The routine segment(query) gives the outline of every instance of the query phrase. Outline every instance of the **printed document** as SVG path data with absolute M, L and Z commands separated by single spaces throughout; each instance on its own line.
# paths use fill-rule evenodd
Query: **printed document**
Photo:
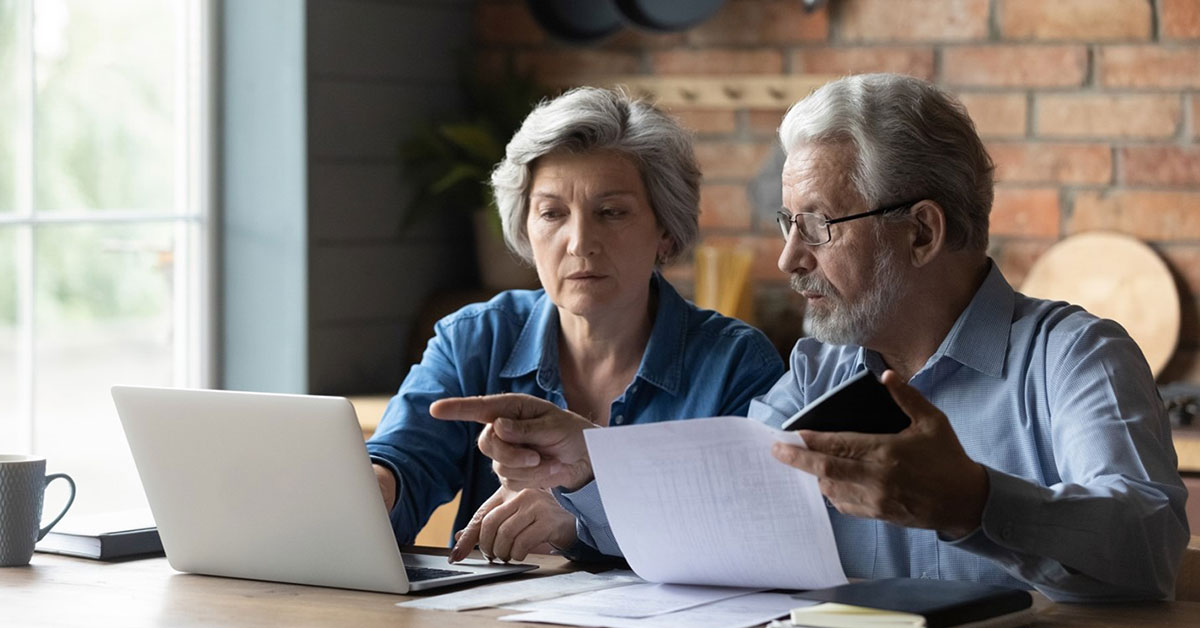
M 575 572 L 546 577 L 527 579 L 482 586 L 430 597 L 415 599 L 395 604 L 398 606 L 438 610 L 459 611 L 490 607 L 497 607 L 522 602 L 554 598 L 615 587 L 645 583 L 629 570 L 613 570 L 598 574 Z
M 677 585 L 654 583 L 643 583 L 623 587 L 600 590 L 553 599 L 505 606 L 515 610 L 538 611 L 552 611 L 599 616 L 634 618 L 641 618 L 671 613 L 708 604 L 722 600 L 746 595 L 755 591 L 737 587 L 720 587 Z
M 548 610 L 525 613 L 501 617 L 501 621 L 512 621 L 608 628 L 744 628 L 761 625 L 775 618 L 787 615 L 791 609 L 812 603 L 795 599 L 788 594 L 764 592 L 735 597 L 676 612 L 642 618 L 626 618 Z
M 649 582 L 766 588 L 807 589 L 828 587 L 846 583 L 824 502 L 815 477 L 777 461 L 770 452 L 775 441 L 804 445 L 796 434 L 778 430 L 744 417 L 718 417 L 586 430 L 585 436 L 599 492 L 615 537 L 634 572 Z

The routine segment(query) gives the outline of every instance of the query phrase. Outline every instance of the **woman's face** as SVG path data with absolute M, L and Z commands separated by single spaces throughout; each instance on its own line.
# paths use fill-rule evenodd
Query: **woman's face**
M 650 205 L 638 168 L 628 159 L 611 151 L 578 154 L 552 153 L 537 160 L 532 170 L 527 230 L 539 278 L 549 297 L 559 308 L 583 317 L 601 317 L 645 306 L 648 295 L 649 280 L 658 257 L 667 254 L 671 241 L 659 224 Z

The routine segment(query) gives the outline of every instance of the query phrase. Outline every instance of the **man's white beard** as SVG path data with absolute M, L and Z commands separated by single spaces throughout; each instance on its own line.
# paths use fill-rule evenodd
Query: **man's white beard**
M 792 288 L 798 292 L 811 291 L 823 295 L 821 311 L 814 307 L 805 307 L 804 326 L 807 334 L 824 343 L 840 345 L 864 345 L 876 332 L 887 316 L 892 315 L 901 292 L 901 277 L 894 250 L 881 244 L 876 250 L 872 271 L 873 283 L 862 297 L 854 303 L 849 303 L 842 298 L 825 279 L 810 275 L 802 276 L 792 275 L 790 282 Z

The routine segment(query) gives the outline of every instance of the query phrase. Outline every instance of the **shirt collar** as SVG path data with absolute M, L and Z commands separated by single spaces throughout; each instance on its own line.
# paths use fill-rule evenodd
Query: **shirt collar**
M 535 303 L 500 375 L 506 378 L 516 378 L 538 370 L 538 385 L 545 390 L 552 390 L 558 382 L 557 355 L 558 316 L 557 309 L 544 291 Z
M 1001 377 L 1007 352 L 1015 303 L 1015 294 L 995 263 L 989 259 L 990 269 L 984 281 L 967 307 L 959 317 L 934 357 L 945 355 L 972 369 L 993 377 Z
M 1015 302 L 1015 293 L 993 261 L 989 259 L 990 271 L 968 305 L 960 315 L 935 353 L 930 357 L 922 371 L 937 363 L 943 357 L 947 357 L 984 374 L 994 377 L 1001 377 L 1008 346 Z M 856 363 L 864 366 L 878 376 L 888 367 L 877 352 L 860 348 Z
M 657 289 L 658 297 L 657 311 L 651 335 L 638 370 L 637 377 L 673 395 L 678 394 L 683 375 L 686 334 L 688 327 L 688 305 L 672 286 L 656 272 L 653 276 L 651 290 Z
M 651 290 L 657 291 L 658 301 L 656 314 L 650 337 L 636 377 L 672 394 L 678 393 L 683 373 L 684 346 L 687 326 L 687 306 L 683 299 L 668 282 L 656 272 L 651 277 Z M 558 311 L 552 302 L 544 292 L 533 306 L 532 313 L 526 322 L 500 375 L 507 378 L 516 378 L 537 370 L 537 384 L 545 390 L 553 390 L 559 385 L 558 352 Z

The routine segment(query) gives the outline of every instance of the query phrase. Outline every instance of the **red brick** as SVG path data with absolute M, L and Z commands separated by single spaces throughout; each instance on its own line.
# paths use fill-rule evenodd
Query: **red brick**
M 1181 121 L 1182 109 L 1179 96 L 1163 94 L 1046 94 L 1036 96 L 1037 135 L 1049 137 L 1063 137 L 1166 138 L 1175 134 Z
M 1000 137 L 1025 136 L 1027 127 L 1027 96 L 1023 93 L 961 93 L 957 95 L 964 105 L 975 124 L 977 132 L 984 137 Z
M 1193 39 L 1200 38 L 1200 3 L 1195 0 L 1160 0 L 1161 22 L 1161 30 L 1165 39 Z
M 906 47 L 863 47 L 841 48 L 822 47 L 797 49 L 791 55 L 791 71 L 797 73 L 839 75 L 880 72 L 889 72 L 909 75 L 928 80 L 934 79 L 934 55 L 932 47 Z
M 1112 165 L 1111 149 L 1106 145 L 1092 144 L 993 142 L 986 146 L 996 165 L 996 177 L 998 181 L 1008 183 L 1041 183 L 1045 182 L 1087 184 L 1109 183 L 1111 179 Z
M 990 234 L 994 236 L 1016 236 L 1053 238 L 1059 235 L 1060 210 L 1059 201 L 1059 190 L 1055 188 L 1021 188 L 1000 186 L 996 188 L 994 201 L 990 217 Z
M 1142 87 L 1193 88 L 1200 87 L 1200 47 L 1170 48 L 1150 45 L 1132 46 L 1100 46 L 1097 56 L 1097 74 L 1100 84 L 1106 87 Z
M 676 107 L 669 109 L 669 113 L 678 119 L 684 127 L 699 135 L 729 134 L 737 130 L 736 112 L 731 109 L 711 109 Z
M 770 152 L 772 145 L 768 143 L 745 143 L 698 141 L 696 145 L 696 154 L 706 182 L 716 179 L 739 179 L 748 180 L 755 177 Z
M 782 72 L 783 65 L 781 52 L 773 50 L 704 49 L 706 50 L 674 50 L 653 52 L 651 56 L 651 65 L 655 74 L 666 75 L 690 74 L 695 75 L 750 74 L 777 74 Z
M 997 20 L 1001 36 L 1005 39 L 1076 41 L 1090 42 L 1116 40 L 1149 40 L 1152 36 L 1152 5 L 1146 0 L 1000 0 L 997 9 Z
M 1032 239 L 992 238 L 989 248 L 989 255 L 994 259 L 1010 285 L 1019 290 L 1033 264 L 1055 243 L 1055 239 Z
M 839 40 L 849 42 L 907 41 L 965 41 L 986 39 L 988 34 L 989 0 L 840 0 L 831 4 L 832 21 Z
M 700 210 L 700 226 L 704 229 L 749 229 L 751 220 L 751 208 L 745 185 L 717 184 L 706 184 L 701 186 Z
M 786 109 L 772 110 L 757 109 L 748 111 L 748 123 L 751 134 L 756 137 L 762 137 L 772 139 L 777 137 L 778 129 L 786 112 Z
M 546 39 L 545 32 L 531 15 L 525 2 L 505 2 L 503 3 L 482 3 L 477 6 L 474 16 L 475 20 L 475 29 L 479 42 L 483 44 L 521 44 L 526 45 L 543 43 Z
M 786 280 L 786 276 L 778 267 L 778 260 L 783 250 L 784 240 L 776 234 L 772 236 L 765 235 L 759 236 L 707 236 L 704 240 L 704 244 L 726 247 L 746 247 L 755 250 L 755 258 L 751 266 L 751 278 L 755 280 L 770 281 Z
M 589 77 L 635 74 L 640 69 L 640 60 L 636 54 L 611 51 L 571 49 L 557 49 L 516 53 L 515 64 L 517 72 L 532 72 L 535 78 L 548 83 L 558 83 L 565 82 L 575 85 L 586 84 Z
M 1177 240 L 1194 241 L 1200 238 L 1200 193 L 1144 190 L 1118 190 L 1105 192 L 1083 191 L 1076 193 L 1073 211 L 1067 223 L 1068 234 L 1096 230 L 1109 230 L 1121 232 L 1149 241 L 1166 241 Z
M 689 31 L 687 35 L 687 43 L 696 46 L 787 44 L 824 41 L 828 39 L 829 25 L 828 12 L 824 9 L 808 14 L 795 0 L 740 0 L 727 3 L 711 18 Z
M 1087 52 L 1085 46 L 1021 45 L 1003 45 L 999 46 L 965 46 L 944 48 L 942 55 L 942 82 L 956 86 L 1017 87 L 1077 87 L 1083 85 L 1087 72 Z
M 1119 149 L 1119 181 L 1125 184 L 1165 185 L 1170 186 L 1200 186 L 1200 147 L 1156 146 L 1132 146 Z
M 685 45 L 686 41 L 685 33 L 679 32 L 658 32 L 627 26 L 600 43 L 599 47 L 603 49 L 659 49 L 679 47 Z

